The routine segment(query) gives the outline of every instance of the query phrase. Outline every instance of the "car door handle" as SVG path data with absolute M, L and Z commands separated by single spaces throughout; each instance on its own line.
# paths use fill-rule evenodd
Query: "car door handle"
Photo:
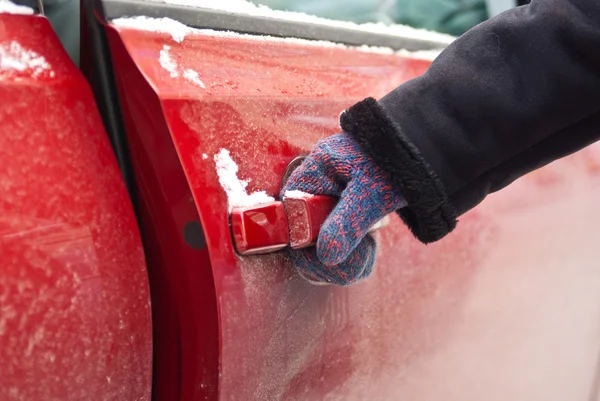
M 244 256 L 270 253 L 278 251 L 288 246 L 294 249 L 300 249 L 316 244 L 321 226 L 337 204 L 338 197 L 305 194 L 305 196 L 291 197 L 286 197 L 282 200 L 249 207 L 234 208 L 231 212 L 230 219 L 234 245 L 237 253 Z M 389 218 L 385 217 L 372 227 L 370 231 L 381 228 L 389 223 Z

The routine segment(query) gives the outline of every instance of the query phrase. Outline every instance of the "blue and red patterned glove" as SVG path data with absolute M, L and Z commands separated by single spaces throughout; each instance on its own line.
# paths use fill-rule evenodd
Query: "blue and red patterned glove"
M 286 191 L 296 190 L 315 195 L 327 195 L 340 197 L 340 200 L 321 228 L 316 247 L 296 250 L 290 250 L 290 256 L 299 273 L 305 278 L 313 283 L 332 284 L 347 286 L 371 275 L 375 259 L 376 243 L 368 231 L 371 227 L 385 216 L 407 204 L 398 189 L 391 185 L 389 175 L 373 161 L 348 134 L 337 134 L 318 142 L 313 151 L 300 166 L 292 174 L 282 190 L 281 194 L 284 198 Z

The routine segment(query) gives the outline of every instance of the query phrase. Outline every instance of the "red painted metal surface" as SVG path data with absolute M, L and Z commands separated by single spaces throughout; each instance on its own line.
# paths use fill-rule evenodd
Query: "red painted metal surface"
M 65 53 L 47 20 L 41 17 L 0 14 L 0 44 L 7 59 L 37 61 L 32 68 L 21 68 L 4 60 L 0 75 L 0 232 L 0 400 L 150 400 L 152 347 L 149 292 L 143 251 L 133 211 L 91 92 L 83 77 Z
M 325 220 L 333 210 L 337 202 L 336 197 L 326 196 L 311 196 L 313 197 L 289 198 L 284 198 L 283 200 L 288 217 L 289 222 L 290 240 L 290 246 L 295 249 L 304 248 L 316 244 L 321 227 Z
M 290 239 L 290 235 L 286 211 L 282 202 L 274 202 L 266 204 L 250 207 L 233 209 L 231 215 L 231 226 L 234 243 L 237 252 L 241 255 L 249 255 L 274 252 L 280 250 L 289 245 Z
M 307 153 L 317 140 L 337 131 L 339 111 L 366 95 L 381 96 L 396 85 L 424 71 L 429 63 L 399 56 L 367 53 L 358 50 L 191 34 L 180 44 L 169 35 L 108 27 L 108 32 L 143 201 L 147 204 L 159 252 L 174 251 L 149 262 L 160 294 L 158 311 L 164 314 L 164 337 L 156 341 L 155 400 L 207 400 L 499 400 L 587 400 L 594 395 L 600 338 L 600 275 L 596 246 L 600 233 L 600 149 L 595 146 L 526 177 L 461 218 L 459 230 L 441 242 L 427 246 L 418 243 L 396 217 L 374 235 L 378 243 L 377 267 L 371 279 L 350 288 L 316 287 L 299 278 L 283 253 L 242 258 L 235 253 L 228 221 L 228 199 L 218 180 L 213 157 L 223 148 L 230 151 L 241 179 L 251 179 L 248 191 L 263 190 L 276 197 L 286 165 L 297 155 Z M 207 253 L 180 255 L 184 247 L 163 228 L 172 222 L 190 219 L 196 209 L 206 234 Z M 160 51 L 168 53 L 180 72 L 174 76 L 159 64 Z M 202 88 L 184 79 L 184 70 L 194 69 L 207 88 Z M 176 343 L 180 348 L 179 371 L 170 370 L 176 365 L 167 349 Z M 177 320 L 181 328 L 165 335 Z
M 107 32 L 114 64 L 122 109 L 136 181 L 140 219 L 147 260 L 152 298 L 154 368 L 152 394 L 154 400 L 214 400 L 218 398 L 221 345 L 219 334 L 217 300 L 208 246 L 190 246 L 184 235 L 187 226 L 201 223 L 189 184 L 182 170 L 180 161 L 165 121 L 159 98 L 127 54 L 116 32 L 109 29 Z M 222 244 L 231 244 L 231 236 L 227 221 L 227 210 L 224 210 L 226 235 Z M 213 196 L 210 191 L 205 196 Z

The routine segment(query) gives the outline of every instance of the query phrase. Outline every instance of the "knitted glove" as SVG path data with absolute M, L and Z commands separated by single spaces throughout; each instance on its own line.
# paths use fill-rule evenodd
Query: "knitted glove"
M 313 151 L 300 166 L 292 174 L 282 190 L 281 195 L 284 199 L 286 191 L 296 190 L 316 195 L 327 195 L 340 197 L 339 202 L 321 227 L 316 247 L 296 250 L 290 249 L 290 256 L 299 273 L 308 280 L 314 283 L 326 283 L 347 286 L 371 275 L 375 259 L 376 243 L 367 230 L 389 213 L 406 206 L 406 202 L 397 188 L 393 187 L 387 173 L 372 160 L 348 134 L 337 134 L 318 142 Z

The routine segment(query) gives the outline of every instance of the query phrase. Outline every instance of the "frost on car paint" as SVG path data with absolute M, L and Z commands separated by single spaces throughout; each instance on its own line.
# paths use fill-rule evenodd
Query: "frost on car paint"
M 235 207 L 246 207 L 266 203 L 273 202 L 274 198 L 267 195 L 265 191 L 259 191 L 249 194 L 247 193 L 246 188 L 249 182 L 238 178 L 238 167 L 231 157 L 230 152 L 226 149 L 221 149 L 214 157 L 215 164 L 220 184 L 227 194 L 229 210 Z
M 368 92 L 377 98 L 424 69 L 426 63 L 408 63 L 397 58 L 355 52 L 351 65 L 342 50 L 310 49 L 306 69 L 290 74 L 297 66 L 294 58 L 277 57 L 290 51 L 287 45 L 229 40 L 193 35 L 171 49 L 178 64 L 190 59 L 190 67 L 219 83 L 229 79 L 239 86 L 234 95 L 229 85 L 210 87 L 212 98 L 206 93 L 177 97 L 171 95 L 185 91 L 183 79 L 168 79 L 158 64 L 158 52 L 171 36 L 136 43 L 137 32 L 123 30 L 123 38 L 132 45 L 131 57 L 164 102 L 165 119 L 169 127 L 179 127 L 171 132 L 200 214 L 210 229 L 206 229 L 220 318 L 218 395 L 222 401 L 241 400 L 426 400 L 547 401 L 582 400 L 598 356 L 588 349 L 598 349 L 597 322 L 600 281 L 592 228 L 600 225 L 597 187 L 591 184 L 598 174 L 584 176 L 582 163 L 567 177 L 578 177 L 542 187 L 526 180 L 510 191 L 498 195 L 461 221 L 462 232 L 427 248 L 416 242 L 395 213 L 388 228 L 377 232 L 378 264 L 371 280 L 347 289 L 313 287 L 297 275 L 284 253 L 244 258 L 236 256 L 227 239 L 231 237 L 226 212 L 227 204 L 213 167 L 213 156 L 225 147 L 240 168 L 240 178 L 253 178 L 257 188 L 276 194 L 285 162 L 297 154 L 308 152 L 316 141 L 338 129 L 335 116 L 354 99 Z M 224 69 L 240 53 L 247 55 L 236 69 Z M 145 49 L 151 49 L 156 56 L 153 64 L 144 62 Z M 548 167 L 562 178 L 565 164 Z M 312 93 L 302 79 L 314 80 Z M 523 190 L 534 199 L 524 201 Z M 310 116 L 310 122 L 296 116 Z M 570 367 L 567 375 L 560 366 Z M 217 53 L 222 59 L 209 58 Z M 198 139 L 193 147 L 190 138 Z
M 89 85 L 71 62 L 46 18 L 35 16 L 0 14 L 0 232 L 0 400 L 149 400 L 152 380 L 152 334 L 147 270 L 135 215 Z
M 4 44 L 0 45 L 0 73 L 5 71 L 30 72 L 35 78 L 44 72 L 49 70 L 49 75 L 53 77 L 54 73 L 45 58 L 33 51 L 28 50 L 24 48 L 17 41 L 13 41 L 8 44 Z
M 0 0 L 0 13 L 14 14 L 27 15 L 33 15 L 34 11 L 32 8 L 25 6 L 15 4 L 8 0 Z

